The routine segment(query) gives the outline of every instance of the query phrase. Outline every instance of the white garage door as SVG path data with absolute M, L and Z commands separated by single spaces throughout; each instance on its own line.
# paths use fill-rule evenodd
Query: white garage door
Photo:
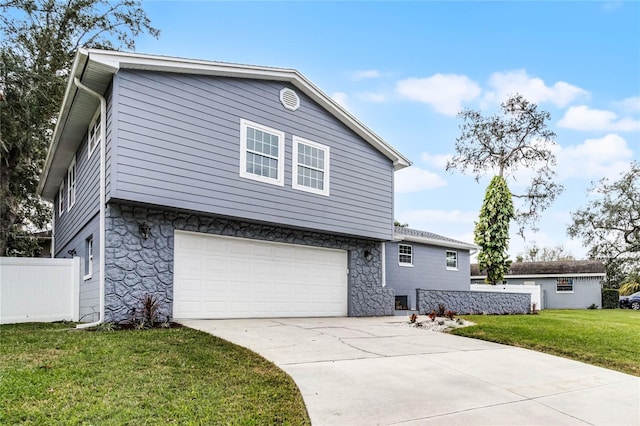
M 281 317 L 347 316 L 347 251 L 336 250 L 231 237 L 214 236 L 206 234 L 176 231 L 174 249 L 174 318 L 256 318 Z

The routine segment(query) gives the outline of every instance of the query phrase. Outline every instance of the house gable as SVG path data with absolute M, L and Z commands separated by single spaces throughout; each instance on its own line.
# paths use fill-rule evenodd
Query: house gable
M 122 70 L 115 77 L 114 88 L 117 107 L 116 126 L 119 134 L 110 147 L 109 164 L 110 187 L 107 198 L 121 201 L 136 202 L 308 229 L 380 239 L 390 239 L 393 205 L 393 166 L 391 161 L 304 94 L 300 93 L 300 107 L 293 112 L 280 104 L 279 95 L 284 83 L 223 77 Z M 294 142 L 302 141 L 326 147 L 330 162 L 330 193 L 320 194 L 296 188 L 293 156 Z M 252 129 L 272 134 L 281 142 L 278 164 L 278 180 L 259 176 L 252 178 L 243 174 L 243 126 L 248 123 Z
M 409 166 L 409 161 L 319 90 L 295 70 L 249 66 L 95 50 L 81 50 L 71 75 L 100 94 L 113 83 L 111 115 L 115 137 L 107 137 L 106 162 L 106 200 L 143 203 L 263 222 L 383 240 L 390 240 L 393 205 L 393 170 Z M 62 164 L 69 163 L 65 153 L 76 150 L 83 140 L 78 136 L 81 122 L 85 131 L 95 113 L 95 100 L 70 83 L 38 191 L 44 198 L 53 200 L 62 180 Z M 277 164 L 277 186 L 269 185 L 270 179 L 250 179 L 242 170 L 247 155 L 256 156 L 241 142 L 243 121 L 277 130 L 284 152 L 269 160 Z M 292 158 L 294 147 L 320 148 L 329 158 L 330 170 L 305 168 Z M 321 185 L 317 183 L 317 176 L 323 176 Z
M 364 125 L 297 71 L 290 69 L 254 66 L 197 60 L 92 49 L 79 49 L 73 66 L 43 172 L 38 192 L 44 199 L 51 200 L 55 197 L 55 191 L 62 179 L 62 164 L 68 164 L 70 160 L 70 153 L 76 150 L 80 143 L 79 131 L 87 126 L 92 117 L 93 108 L 87 109 L 86 104 L 95 105 L 95 100 L 91 96 L 78 90 L 74 82 L 75 78 L 98 93 L 105 93 L 114 75 L 120 70 L 144 70 L 158 72 L 167 72 L 206 76 L 232 77 L 238 79 L 250 79 L 276 81 L 288 83 L 307 96 L 392 161 L 394 169 L 398 170 L 411 165 L 410 161 Z

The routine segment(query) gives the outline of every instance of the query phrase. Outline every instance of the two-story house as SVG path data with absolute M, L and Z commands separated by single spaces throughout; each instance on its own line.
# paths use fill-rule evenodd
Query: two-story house
M 42 197 L 54 203 L 53 252 L 55 257 L 79 256 L 83 261 L 80 308 L 84 321 L 126 321 L 148 293 L 160 300 L 162 318 L 211 318 L 392 315 L 394 292 L 382 286 L 383 243 L 393 239 L 393 171 L 409 166 L 411 162 L 295 70 L 96 50 L 79 50 L 73 66 L 38 191 Z

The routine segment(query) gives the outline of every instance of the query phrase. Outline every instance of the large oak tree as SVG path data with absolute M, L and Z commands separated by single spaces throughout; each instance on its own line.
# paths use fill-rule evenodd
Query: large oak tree
M 608 280 L 610 285 L 616 286 L 623 277 L 630 271 L 640 269 L 640 163 L 634 162 L 627 171 L 621 174 L 618 180 L 602 179 L 590 189 L 590 198 L 583 208 L 572 212 L 572 222 L 567 232 L 570 237 L 582 239 L 584 246 L 588 248 L 590 257 L 603 260 L 607 268 Z
M 45 158 L 48 145 L 62 100 L 69 70 L 79 47 L 119 48 L 134 49 L 136 37 L 144 33 L 157 37 L 160 31 L 152 27 L 149 19 L 137 0 L 0 0 L 0 255 L 21 256 L 34 255 L 37 245 L 30 236 L 33 231 L 45 229 L 50 221 L 51 208 L 36 195 L 37 185 Z

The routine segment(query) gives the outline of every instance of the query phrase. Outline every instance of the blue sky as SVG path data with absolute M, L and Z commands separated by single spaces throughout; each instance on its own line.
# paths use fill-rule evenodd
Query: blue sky
M 411 168 L 396 173 L 395 218 L 415 228 L 431 231 L 472 243 L 473 229 L 488 181 L 444 170 L 444 162 L 452 155 L 461 120 L 455 114 L 462 108 L 479 109 L 490 115 L 508 95 L 518 92 L 552 115 L 550 126 L 557 134 L 558 180 L 567 188 L 563 194 L 545 213 L 537 233 L 526 233 L 526 242 L 513 233 L 510 252 L 514 257 L 530 244 L 549 247 L 561 244 L 578 259 L 586 255 L 580 241 L 569 240 L 565 233 L 572 211 L 585 205 L 590 182 L 616 176 L 635 160 L 640 160 L 640 2 L 199 2 L 143 1 L 143 5 L 153 24 L 163 32 L 158 40 L 144 37 L 138 40 L 138 52 L 297 69 L 415 163 Z M 520 182 L 510 182 L 511 189 L 517 193 Z

